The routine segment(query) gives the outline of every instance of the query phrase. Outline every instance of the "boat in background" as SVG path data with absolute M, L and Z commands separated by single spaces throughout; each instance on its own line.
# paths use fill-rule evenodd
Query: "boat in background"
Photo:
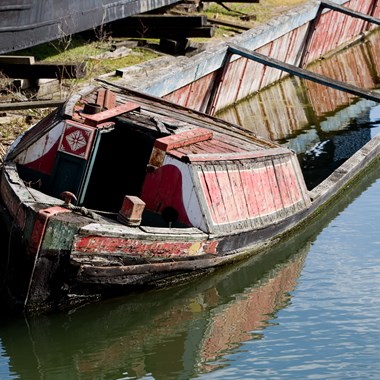
M 330 202 L 379 155 L 380 137 L 375 137 L 357 152 L 324 181 L 310 192 L 307 188 L 295 152 L 264 139 L 237 125 L 174 104 L 170 102 L 108 83 L 88 88 L 70 98 L 65 105 L 52 113 L 25 133 L 13 144 L 4 161 L 1 177 L 1 199 L 4 218 L 10 233 L 11 247 L 2 259 L 3 275 L 13 298 L 22 310 L 31 313 L 70 307 L 99 298 L 127 292 L 135 288 L 174 284 L 204 273 L 215 267 L 227 264 L 255 254 L 273 246 L 305 223 Z

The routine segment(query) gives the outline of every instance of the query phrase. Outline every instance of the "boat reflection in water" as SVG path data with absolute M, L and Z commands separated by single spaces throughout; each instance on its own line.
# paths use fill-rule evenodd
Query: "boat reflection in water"
M 180 288 L 156 291 L 130 297 L 124 300 L 114 300 L 86 307 L 71 313 L 18 321 L 0 331 L 0 337 L 6 353 L 10 358 L 10 370 L 22 377 L 28 374 L 28 378 L 37 378 L 38 374 L 47 375 L 61 366 L 60 370 L 68 378 L 98 378 L 101 371 L 116 379 L 126 375 L 139 378 L 149 374 L 154 378 L 189 378 L 197 374 L 212 371 L 223 365 L 219 359 L 237 349 L 242 342 L 262 337 L 260 331 L 270 324 L 277 311 L 287 305 L 300 274 L 309 245 L 305 244 L 292 256 L 294 247 L 287 246 L 272 254 L 259 257 L 243 265 L 219 271 L 209 277 Z
M 309 190 L 313 188 L 369 141 L 373 135 L 370 130 L 374 125 L 369 116 L 370 110 L 378 104 L 372 101 L 360 99 L 347 93 L 295 77 L 288 78 L 260 92 L 249 99 L 233 107 L 221 111 L 217 116 L 229 121 L 248 127 L 258 135 L 283 144 L 294 150 L 298 155 Z M 316 73 L 352 84 L 365 89 L 374 89 L 378 87 L 379 83 L 380 42 L 379 33 L 373 33 L 365 43 L 358 44 L 327 59 L 318 61 L 308 68 Z
M 334 217 L 379 176 L 380 170 L 376 165 L 366 176 L 360 187 L 352 187 L 350 191 L 330 208 L 323 218 L 316 218 L 310 227 L 292 239 L 279 245 L 273 250 L 255 257 L 244 263 L 230 267 L 221 268 L 210 275 L 176 288 L 157 290 L 86 306 L 70 312 L 32 318 L 28 320 L 20 319 L 2 324 L 0 330 L 0 341 L 2 345 L 2 361 L 9 357 L 9 372 L 20 378 L 36 379 L 54 377 L 90 379 L 97 378 L 129 379 L 134 378 L 175 379 L 188 379 L 204 373 L 208 373 L 229 365 L 228 355 L 242 351 L 242 342 L 264 338 L 266 327 L 274 325 L 277 313 L 289 304 L 301 273 L 309 249 L 318 234 Z M 0 363 L 0 375 L 4 375 L 1 370 L 5 366 Z

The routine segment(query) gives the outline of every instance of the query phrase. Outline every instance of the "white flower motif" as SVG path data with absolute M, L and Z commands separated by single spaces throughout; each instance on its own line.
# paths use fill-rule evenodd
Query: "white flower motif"
M 74 151 L 76 151 L 86 146 L 87 142 L 86 138 L 83 135 L 81 131 L 77 130 L 73 132 L 66 136 L 66 140 L 69 145 L 71 150 Z

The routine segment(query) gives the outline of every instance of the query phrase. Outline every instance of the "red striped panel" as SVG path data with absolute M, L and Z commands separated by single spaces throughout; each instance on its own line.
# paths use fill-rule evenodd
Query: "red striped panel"
M 270 165 L 250 170 L 246 169 L 239 170 L 235 169 L 221 169 L 198 172 L 201 186 L 212 221 L 216 225 L 239 222 L 264 216 L 270 215 L 292 206 L 302 200 L 301 192 L 298 186 L 298 182 L 290 161 L 288 160 L 284 162 L 280 162 L 274 167 Z

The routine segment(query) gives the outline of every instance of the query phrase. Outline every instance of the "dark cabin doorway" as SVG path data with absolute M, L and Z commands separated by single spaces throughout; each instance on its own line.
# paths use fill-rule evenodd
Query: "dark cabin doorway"
M 140 196 L 143 183 L 145 178 L 147 165 L 149 161 L 154 143 L 159 134 L 155 131 L 145 129 L 138 126 L 131 126 L 131 123 L 123 122 L 123 118 L 118 118 L 117 122 L 113 130 L 107 131 L 102 131 L 96 156 L 83 204 L 87 208 L 95 210 L 113 212 L 117 213 L 120 209 L 125 195 L 131 195 Z

